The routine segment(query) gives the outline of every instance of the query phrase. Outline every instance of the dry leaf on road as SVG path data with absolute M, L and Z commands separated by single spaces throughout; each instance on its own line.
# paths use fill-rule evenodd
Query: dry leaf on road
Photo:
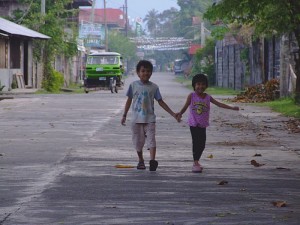
M 286 207 L 287 205 L 288 204 L 284 201 L 273 201 L 272 204 L 277 207 Z
M 223 185 L 228 184 L 228 181 L 224 180 L 221 181 L 217 184 L 219 185 Z
M 254 167 L 259 167 L 264 165 L 266 164 L 261 164 L 256 161 L 257 160 L 251 160 L 251 165 L 256 166 Z

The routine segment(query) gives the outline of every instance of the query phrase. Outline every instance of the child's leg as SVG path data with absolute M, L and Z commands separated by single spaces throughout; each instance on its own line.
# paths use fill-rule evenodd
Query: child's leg
M 144 162 L 143 153 L 142 151 L 137 151 L 138 159 L 139 157 L 139 162 Z
M 156 171 L 157 167 L 158 167 L 158 163 L 155 159 L 156 155 L 156 140 L 155 135 L 156 127 L 155 123 L 150 123 L 145 126 L 146 140 L 148 149 L 150 150 L 150 162 L 149 160 L 150 167 L 150 171 Z
M 151 149 L 150 147 L 150 160 L 155 160 L 156 154 L 156 147 L 152 147 Z
M 150 151 L 150 158 L 151 160 L 155 160 L 156 154 L 156 139 L 155 135 L 156 131 L 156 127 L 155 123 L 150 123 L 146 125 L 145 128 L 146 141 L 147 147 Z
M 195 165 L 198 165 L 199 163 L 200 158 L 205 148 L 206 140 L 206 128 L 194 127 L 190 127 L 191 135 L 192 135 L 193 153 L 193 157 Z
M 139 162 L 143 162 L 144 161 L 143 154 L 143 149 L 145 142 L 145 136 L 143 124 L 132 124 L 132 128 L 131 126 L 132 132 L 132 141 L 135 148 L 136 149 L 139 160 Z

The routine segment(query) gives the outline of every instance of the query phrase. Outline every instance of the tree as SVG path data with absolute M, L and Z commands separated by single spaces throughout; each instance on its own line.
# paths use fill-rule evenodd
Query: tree
M 249 25 L 254 27 L 254 31 L 257 36 L 261 35 L 266 36 L 276 35 L 279 36 L 293 34 L 299 47 L 300 46 L 300 0 L 286 0 L 282 1 L 266 0 L 224 0 L 219 3 L 210 7 L 205 14 L 205 17 L 212 21 L 222 20 L 223 22 L 228 24 L 234 22 L 243 25 Z M 298 48 L 293 55 L 295 66 L 295 72 L 297 77 L 296 82 L 296 90 L 295 97 L 296 103 L 300 104 L 300 48 Z
M 118 31 L 111 31 L 113 32 L 109 32 L 109 47 L 108 45 L 109 51 L 114 51 L 120 53 L 126 62 L 128 62 L 128 64 L 132 64 L 131 65 L 132 68 L 133 66 L 137 60 L 136 51 L 136 45 Z M 129 67 L 131 66 L 130 65 L 128 65 L 126 66 Z M 128 71 L 129 68 L 127 68 Z
M 143 21 L 147 23 L 147 27 L 149 31 L 151 36 L 156 37 L 157 31 L 157 29 L 159 25 L 159 15 L 158 11 L 155 10 L 155 9 L 151 9 L 153 10 L 150 10 L 143 20 Z
M 177 34 L 177 29 L 174 22 L 178 17 L 178 10 L 175 8 L 170 8 L 172 9 L 165 10 L 161 13 L 158 15 L 159 19 L 159 35 L 162 37 L 175 37 Z
M 177 25 L 178 36 L 183 36 L 187 38 L 193 38 L 194 34 L 194 29 L 192 26 L 192 19 L 193 17 L 197 17 L 202 18 L 208 7 L 212 4 L 212 0 L 178 0 L 177 2 L 180 7 L 180 10 L 178 18 L 175 22 Z
M 200 49 L 196 52 L 194 64 L 192 69 L 194 74 L 200 72 L 207 74 L 209 79 L 209 84 L 211 85 L 215 85 L 215 74 L 214 70 L 215 64 L 215 40 L 211 38 L 210 38 L 206 40 L 206 43 L 204 47 Z

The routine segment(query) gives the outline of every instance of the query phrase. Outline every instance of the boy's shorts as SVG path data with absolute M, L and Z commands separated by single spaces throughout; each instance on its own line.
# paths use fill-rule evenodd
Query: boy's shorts
M 156 146 L 156 141 L 155 137 L 156 125 L 155 123 L 132 123 L 131 129 L 132 131 L 132 141 L 135 148 L 137 152 L 142 152 L 143 148 L 146 142 L 146 144 L 148 149 L 157 147 Z

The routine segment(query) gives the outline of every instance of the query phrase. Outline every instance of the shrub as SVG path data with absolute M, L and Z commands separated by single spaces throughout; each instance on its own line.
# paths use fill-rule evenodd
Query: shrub
M 63 75 L 59 72 L 54 70 L 55 69 L 50 69 L 47 74 L 47 79 L 44 79 L 43 83 L 42 85 L 45 90 L 51 92 L 59 92 L 60 88 L 62 87 L 64 83 L 64 79 Z

